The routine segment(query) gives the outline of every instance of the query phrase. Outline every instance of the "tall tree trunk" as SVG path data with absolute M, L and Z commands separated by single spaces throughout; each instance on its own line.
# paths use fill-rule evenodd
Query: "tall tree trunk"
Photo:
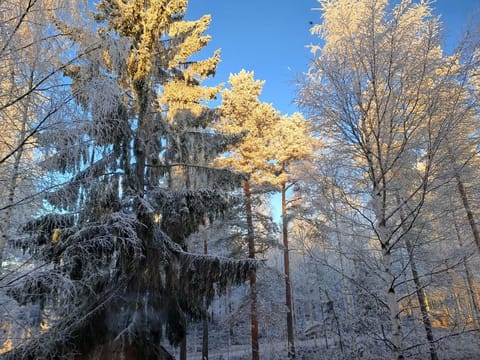
M 3 265 L 3 256 L 6 244 L 8 243 L 8 234 L 10 230 L 11 225 L 12 215 L 15 198 L 17 187 L 17 183 L 19 174 L 19 170 L 23 149 L 21 146 L 14 157 L 14 162 L 10 177 L 8 186 L 7 201 L 5 204 L 6 208 L 3 216 L 1 216 L 0 221 L 0 274 L 2 273 Z
M 439 360 L 435 348 L 435 342 L 433 334 L 433 330 L 429 314 L 427 296 L 425 292 L 419 276 L 414 256 L 414 247 L 407 235 L 405 238 L 405 243 L 407 251 L 410 268 L 415 286 L 415 290 L 418 302 L 419 302 L 421 314 L 427 340 L 429 343 L 430 360 Z M 405 233 L 408 232 L 405 216 L 401 208 L 400 213 L 401 223 Z M 401 201 L 399 196 L 397 194 L 396 198 L 398 206 L 401 206 Z
M 415 314 L 415 310 L 411 295 L 407 299 L 406 311 L 405 312 L 407 317 L 414 319 Z M 406 271 L 403 271 L 402 274 L 403 281 L 405 285 L 405 290 L 408 295 L 412 293 L 409 285 L 409 281 L 408 276 Z M 412 322 L 413 330 L 413 334 L 415 338 L 420 338 L 417 320 Z M 402 269 L 407 269 L 408 265 L 407 265 L 405 257 L 403 251 L 400 255 L 400 264 Z M 419 347 L 417 350 L 417 356 L 421 357 L 421 351 L 422 351 Z
M 372 199 L 376 220 L 374 229 L 381 246 L 382 261 L 384 268 L 387 294 L 387 304 L 389 311 L 391 330 L 391 345 L 396 360 L 404 360 L 403 333 L 400 318 L 400 307 L 396 292 L 396 277 L 393 270 L 392 247 L 392 234 L 390 230 L 387 226 L 387 222 L 385 213 L 386 211 L 387 195 L 385 191 L 385 177 L 384 176 L 382 187 L 384 190 L 378 190 L 378 186 L 376 183 L 373 188 Z
M 209 355 L 208 351 L 209 343 L 209 331 L 208 320 L 209 322 L 208 316 L 203 319 L 202 344 L 202 360 L 208 360 Z M 205 229 L 204 240 L 204 247 L 203 251 L 205 255 L 208 255 L 208 235 Z M 208 312 L 208 306 L 206 296 L 204 298 L 204 307 L 206 312 Z M 204 221 L 205 225 L 207 226 L 208 217 Z
M 208 350 L 209 344 L 209 334 L 208 323 L 208 319 L 204 319 L 203 321 L 202 342 L 202 360 L 208 360 L 209 356 Z
M 17 190 L 17 186 L 21 161 L 23 156 L 24 146 L 17 146 L 18 149 L 14 156 L 14 160 L 10 174 L 9 182 L 7 186 L 7 200 L 4 205 L 6 208 L 3 216 L 0 217 L 0 274 L 2 273 L 3 265 L 3 258 L 5 247 L 8 242 L 8 234 L 10 230 L 13 210 L 15 202 L 15 197 Z M 28 119 L 28 110 L 27 105 L 24 105 L 22 112 L 21 128 L 17 144 L 20 145 L 24 143 Z M 32 85 L 32 79 L 30 79 L 30 88 Z
M 291 285 L 290 274 L 289 255 L 288 232 L 287 206 L 286 195 L 287 187 L 283 182 L 281 190 L 282 223 L 283 246 L 285 283 L 285 289 L 287 313 L 287 329 L 288 351 L 288 358 L 291 359 L 295 358 L 294 331 L 292 300 Z M 283 165 L 283 169 L 285 172 L 285 165 Z
M 472 309 L 472 313 L 476 327 L 480 327 L 480 310 L 479 305 L 476 298 L 475 291 L 474 283 L 472 275 L 468 261 L 465 255 L 462 260 L 465 271 L 467 282 L 466 286 L 467 284 Z M 459 242 L 460 248 L 463 248 L 463 241 L 460 234 L 460 230 L 457 222 L 455 214 L 455 210 L 453 207 L 452 199 L 449 200 L 451 205 L 453 222 L 458 242 Z
M 181 339 L 180 348 L 180 360 L 187 360 L 187 339 L 186 334 L 182 340 Z
M 404 360 L 403 337 L 402 328 L 400 318 L 400 309 L 395 288 L 395 280 L 396 278 L 394 274 L 392 265 L 393 263 L 391 251 L 390 237 L 388 233 L 385 220 L 381 218 L 376 229 L 380 239 L 382 251 L 382 259 L 385 270 L 385 272 L 387 283 L 387 303 L 389 310 L 391 329 L 391 342 L 396 360 Z
M 328 289 L 324 289 L 325 296 L 328 304 L 331 304 L 331 313 L 333 317 L 333 319 L 332 319 L 335 324 L 336 330 L 337 335 L 341 353 L 343 354 L 344 352 L 344 343 L 341 331 L 340 322 L 336 311 L 335 310 L 335 303 L 331 298 L 328 293 Z M 332 332 L 333 330 L 333 323 L 332 325 Z
M 455 176 L 457 183 L 457 187 L 459 191 L 462 201 L 466 214 L 472 233 L 474 240 L 478 250 L 480 251 L 480 234 L 470 206 L 468 197 L 463 183 L 458 172 Z
M 355 322 L 352 315 L 355 311 L 354 307 L 354 303 L 351 292 L 350 284 L 347 280 L 347 278 L 345 275 L 345 270 L 343 250 L 342 241 L 340 234 L 340 228 L 338 219 L 337 200 L 335 194 L 335 190 L 336 189 L 332 188 L 332 197 L 334 209 L 333 215 L 334 217 L 334 224 L 338 250 L 339 256 L 339 260 L 340 268 L 342 279 L 342 286 L 344 293 L 344 306 L 346 310 L 347 320 L 347 326 L 350 330 L 352 346 L 352 350 L 354 358 L 358 360 L 359 356 L 357 345 L 356 331 L 354 329 L 354 324 Z M 353 223 L 352 224 L 352 228 L 351 235 L 355 234 Z M 343 344 L 341 347 L 343 352 Z
M 257 305 L 256 276 L 256 272 L 253 268 L 250 272 L 250 291 L 251 313 L 251 338 L 252 356 L 252 360 L 259 360 L 259 350 Z M 254 259 L 255 257 L 255 248 L 253 218 L 251 199 L 251 192 L 249 180 L 245 180 L 243 186 L 244 190 L 246 211 L 248 244 L 249 254 L 248 253 L 249 258 Z
M 391 326 L 393 351 L 397 360 L 404 360 L 403 349 L 403 337 L 400 319 L 400 310 L 397 298 L 396 297 L 395 284 L 394 286 L 395 278 L 392 269 L 392 258 L 390 249 L 388 244 L 386 245 L 382 252 L 386 275 L 389 283 L 387 291 L 388 307 L 389 307 Z
M 463 263 L 465 270 L 470 299 L 472 307 L 472 311 L 475 325 L 478 328 L 476 329 L 480 328 L 480 310 L 478 302 L 476 297 L 473 277 L 469 266 L 466 257 L 463 258 Z
M 396 277 L 394 272 L 393 265 L 392 249 L 394 244 L 392 241 L 393 234 L 387 223 L 386 210 L 387 212 L 387 190 L 385 172 L 381 171 L 382 176 L 379 181 L 374 181 L 372 196 L 372 201 L 375 217 L 375 223 L 374 230 L 381 246 L 382 261 L 384 268 L 387 294 L 387 304 L 389 311 L 391 330 L 391 346 L 396 360 L 404 360 L 404 350 L 402 324 L 400 318 L 400 306 L 396 291 Z M 376 173 L 372 164 L 369 169 L 372 175 Z M 372 163 L 372 159 L 368 158 L 368 162 Z
M 145 188 L 145 182 L 146 152 L 146 143 L 148 142 L 149 134 L 149 126 L 147 117 L 148 103 L 149 96 L 144 83 L 147 80 L 138 80 L 135 84 L 135 91 L 137 95 L 138 107 L 138 119 L 137 131 L 134 142 L 134 148 L 133 150 L 135 158 L 135 173 L 134 186 L 135 194 L 143 199 Z
M 433 330 L 429 314 L 428 307 L 427 296 L 422 285 L 418 272 L 413 254 L 413 246 L 408 238 L 406 238 L 405 242 L 409 259 L 410 268 L 412 273 L 413 280 L 415 285 L 415 290 L 420 307 L 422 318 L 427 340 L 429 343 L 430 360 L 439 360 L 435 349 L 435 340 L 433 334 Z
M 323 329 L 323 334 L 325 342 L 325 348 L 327 349 L 329 348 L 328 343 L 327 326 L 326 315 L 323 308 L 322 301 L 322 297 L 321 295 L 322 289 L 320 286 L 319 291 L 319 295 L 320 307 Z
M 227 359 L 231 358 L 230 357 L 230 353 L 232 344 L 232 339 L 235 338 L 235 334 L 234 330 L 233 323 L 232 321 L 228 321 L 228 334 L 227 355 Z M 229 316 L 232 314 L 232 302 L 230 289 L 227 286 L 226 293 L 226 315 Z

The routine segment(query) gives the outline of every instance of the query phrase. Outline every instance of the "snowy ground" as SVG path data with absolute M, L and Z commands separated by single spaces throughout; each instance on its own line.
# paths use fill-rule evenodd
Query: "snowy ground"
M 244 360 L 251 359 L 251 349 L 249 344 L 247 345 L 234 345 L 227 348 L 215 350 L 210 350 L 209 355 L 209 360 Z M 261 358 L 267 360 L 278 360 L 286 358 L 287 346 L 285 342 L 278 342 L 276 343 L 260 344 Z M 309 351 L 318 350 L 325 347 L 325 343 L 318 340 L 312 340 L 296 341 L 296 346 L 299 352 L 308 353 Z M 187 354 L 189 355 L 186 357 L 190 360 L 202 360 L 201 352 Z M 311 359 L 307 356 L 304 356 L 303 359 Z M 330 349 L 335 345 L 329 344 Z M 177 353 L 175 358 L 179 358 Z

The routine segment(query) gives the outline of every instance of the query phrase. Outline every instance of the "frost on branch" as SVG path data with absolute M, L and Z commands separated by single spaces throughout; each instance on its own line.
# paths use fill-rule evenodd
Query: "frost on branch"
M 173 344 L 178 343 L 185 331 L 183 323 L 178 321 L 188 314 L 196 318 L 204 317 L 204 310 L 195 300 L 203 297 L 212 298 L 216 292 L 225 290 L 227 286 L 245 281 L 250 271 L 259 265 L 257 261 L 232 259 L 188 253 L 184 251 L 162 231 L 158 225 L 154 225 L 154 236 L 149 248 L 145 249 L 145 243 L 136 237 L 138 223 L 133 216 L 123 212 L 110 214 L 103 222 L 73 225 L 70 217 L 50 215 L 29 224 L 28 229 L 35 238 L 40 231 L 44 241 L 55 234 L 55 229 L 60 229 L 59 240 L 42 244 L 39 254 L 48 265 L 41 271 L 36 271 L 27 275 L 10 290 L 10 294 L 22 304 L 35 303 L 54 316 L 48 318 L 49 329 L 38 337 L 32 337 L 21 346 L 4 356 L 7 360 L 20 357 L 34 359 L 46 357 L 50 354 L 64 354 L 65 358 L 71 356 L 70 349 L 83 352 L 89 347 L 108 343 L 109 348 L 121 347 L 120 343 L 144 351 L 159 351 L 158 344 L 164 333 Z M 90 335 L 92 327 L 96 329 L 94 340 Z

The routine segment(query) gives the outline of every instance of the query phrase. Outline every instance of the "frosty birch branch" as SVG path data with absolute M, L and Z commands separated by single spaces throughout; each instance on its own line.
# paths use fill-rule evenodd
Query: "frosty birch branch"
M 39 89 L 40 86 L 52 77 L 68 67 L 74 63 L 88 54 L 99 49 L 101 45 L 97 44 L 91 46 L 84 51 L 67 62 L 63 64 L 57 68 L 51 71 L 37 82 L 31 86 L 28 90 L 14 99 L 11 100 L 0 106 L 0 111 L 2 111 L 13 105 L 28 96 L 32 93 Z
M 3 53 L 7 47 L 8 47 L 14 36 L 18 31 L 22 23 L 24 22 L 25 18 L 29 12 L 33 7 L 38 0 L 29 0 L 26 8 L 22 13 L 16 25 L 8 38 L 5 43 L 0 50 L 0 56 L 3 56 Z

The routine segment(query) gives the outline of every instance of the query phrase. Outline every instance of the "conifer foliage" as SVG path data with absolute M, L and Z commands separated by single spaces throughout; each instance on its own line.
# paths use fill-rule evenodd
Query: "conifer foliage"
M 160 343 L 165 336 L 175 346 L 185 338 L 187 317 L 200 318 L 205 315 L 204 299 L 211 299 L 215 289 L 224 289 L 228 284 L 243 282 L 258 263 L 192 254 L 186 251 L 186 240 L 205 220 L 220 217 L 228 205 L 229 199 L 225 191 L 237 185 L 240 178 L 228 171 L 207 166 L 213 155 L 223 150 L 236 136 L 221 137 L 208 129 L 208 124 L 218 115 L 202 103 L 216 96 L 218 89 L 201 86 L 201 81 L 214 74 L 219 58 L 218 52 L 206 60 L 193 62 L 188 59 L 205 46 L 210 38 L 203 34 L 211 20 L 207 15 L 196 21 L 183 21 L 188 1 L 182 0 L 100 0 L 95 15 L 98 31 L 94 33 L 58 21 L 56 26 L 70 30 L 72 45 L 80 51 L 86 43 L 98 43 L 98 49 L 65 70 L 65 76 L 72 78 L 79 116 L 68 120 L 65 127 L 53 128 L 39 137 L 45 146 L 45 167 L 67 182 L 47 194 L 50 212 L 28 223 L 24 229 L 30 236 L 27 246 L 36 254 L 41 270 L 29 272 L 10 292 L 21 303 L 40 302 L 47 329 L 6 354 L 6 358 L 48 358 L 89 359 L 96 358 L 167 359 L 172 358 Z

